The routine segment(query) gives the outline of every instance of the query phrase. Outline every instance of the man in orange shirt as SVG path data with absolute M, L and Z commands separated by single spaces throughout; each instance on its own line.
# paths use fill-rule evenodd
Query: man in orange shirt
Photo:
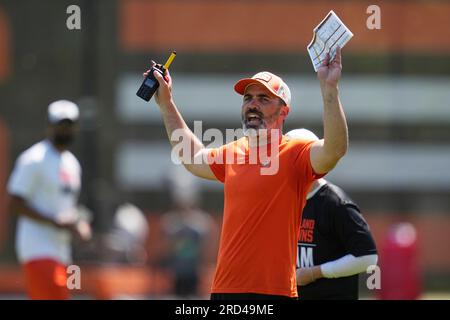
M 338 82 L 341 75 L 341 53 L 339 48 L 334 59 L 326 58 L 317 72 L 324 103 L 324 140 L 292 140 L 282 135 L 283 124 L 290 110 L 291 96 L 289 88 L 280 77 L 268 72 L 261 72 L 252 77 L 238 81 L 235 86 L 235 91 L 243 96 L 242 115 L 244 137 L 215 149 L 207 149 L 188 127 L 178 111 L 171 94 L 172 82 L 168 71 L 163 78 L 158 72 L 153 72 L 160 85 L 156 97 L 172 147 L 178 146 L 178 140 L 172 139 L 174 132 L 194 151 L 191 155 L 180 155 L 184 166 L 194 175 L 207 179 L 224 182 L 224 217 L 216 271 L 211 292 L 211 299 L 259 299 L 296 298 L 296 249 L 300 218 L 308 190 L 312 182 L 332 169 L 347 151 L 348 135 L 345 117 L 339 98 Z

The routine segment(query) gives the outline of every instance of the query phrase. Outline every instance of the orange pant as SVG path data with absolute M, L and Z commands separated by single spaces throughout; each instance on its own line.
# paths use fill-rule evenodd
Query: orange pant
M 23 266 L 28 295 L 30 299 L 37 300 L 65 300 L 69 298 L 69 291 L 67 287 L 67 279 L 66 266 L 55 260 L 48 258 L 30 261 L 24 264 Z

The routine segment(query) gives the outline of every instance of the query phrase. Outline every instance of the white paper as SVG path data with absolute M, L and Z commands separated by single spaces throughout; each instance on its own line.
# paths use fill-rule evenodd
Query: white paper
M 327 15 L 313 31 L 313 39 L 307 47 L 314 69 L 317 73 L 317 71 L 325 57 L 327 53 L 330 53 L 330 58 L 334 60 L 337 46 L 343 48 L 348 41 L 353 37 L 353 33 L 349 30 L 334 12 L 335 11 L 330 11 Z

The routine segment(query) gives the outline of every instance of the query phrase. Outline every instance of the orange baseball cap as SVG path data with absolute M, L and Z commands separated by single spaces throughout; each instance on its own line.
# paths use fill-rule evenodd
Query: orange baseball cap
M 285 82 L 281 78 L 274 74 L 266 71 L 255 74 L 252 78 L 245 78 L 240 80 L 235 84 L 234 88 L 237 93 L 243 96 L 247 87 L 252 84 L 260 84 L 267 88 L 271 93 L 280 98 L 284 101 L 287 106 L 290 106 L 291 102 L 291 93 L 289 88 Z

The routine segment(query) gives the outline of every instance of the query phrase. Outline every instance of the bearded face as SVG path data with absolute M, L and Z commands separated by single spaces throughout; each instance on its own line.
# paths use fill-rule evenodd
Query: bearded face
M 283 105 L 279 98 L 270 93 L 267 89 L 262 86 L 255 84 L 248 87 L 244 95 L 241 117 L 244 133 L 246 136 L 252 131 L 257 132 L 261 129 L 273 129 L 278 127 L 282 121 L 280 123 L 280 112 Z
M 73 142 L 75 138 L 76 132 L 76 124 L 69 120 L 63 120 L 59 122 L 51 125 L 49 129 L 50 135 L 50 139 L 54 144 L 56 146 L 66 148 L 70 146 Z

